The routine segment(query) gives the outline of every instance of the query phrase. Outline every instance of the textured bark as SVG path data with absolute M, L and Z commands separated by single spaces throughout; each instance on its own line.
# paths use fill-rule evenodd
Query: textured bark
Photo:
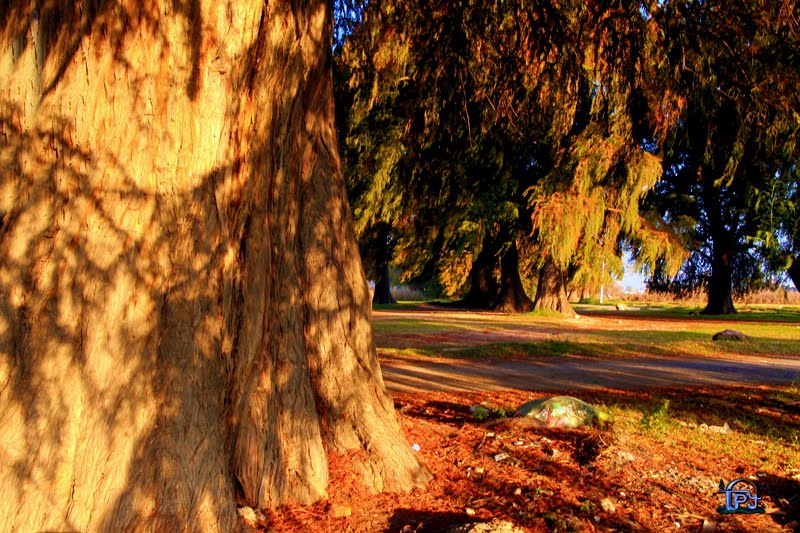
M 731 257 L 733 252 L 727 249 L 723 246 L 715 243 L 713 250 L 712 269 L 708 284 L 708 299 L 706 308 L 702 312 L 702 314 L 716 315 L 731 314 L 736 313 L 732 297 L 732 276 Z
M 453 303 L 452 306 L 479 309 L 493 309 L 497 302 L 498 287 L 494 272 L 497 265 L 496 247 L 488 236 L 484 241 L 482 248 L 471 267 L 470 274 L 470 290 L 463 299 Z
M 790 278 L 798 291 L 800 291 L 800 261 L 798 258 L 794 257 L 791 264 L 787 270 L 787 272 Z
M 389 242 L 390 236 L 388 224 L 381 224 L 378 230 L 377 249 L 375 255 L 375 289 L 372 301 L 375 304 L 393 304 L 397 303 L 391 292 L 391 284 L 390 279 L 389 264 L 391 260 L 391 247 Z
M 507 312 L 518 313 L 531 311 L 534 307 L 533 303 L 525 291 L 522 282 L 519 272 L 519 257 L 516 243 L 512 242 L 510 246 L 503 256 L 500 263 L 501 269 L 501 281 L 498 299 L 495 309 Z
M 246 1 L 214 2 L 129 1 L 122 2 L 21 4 L 0 9 L 0 212 L 6 212 L 0 245 L 0 530 L 153 530 L 232 531 L 237 525 L 236 500 L 261 508 L 291 501 L 305 503 L 326 497 L 327 453 L 360 450 L 351 465 L 374 490 L 407 490 L 430 479 L 402 436 L 380 373 L 371 333 L 369 301 L 339 167 L 330 79 L 330 14 L 327 2 Z
M 555 311 L 570 316 L 576 316 L 575 312 L 569 303 L 566 292 L 566 280 L 565 272 L 560 269 L 549 257 L 540 269 L 536 295 L 534 302 L 534 308 L 538 309 Z

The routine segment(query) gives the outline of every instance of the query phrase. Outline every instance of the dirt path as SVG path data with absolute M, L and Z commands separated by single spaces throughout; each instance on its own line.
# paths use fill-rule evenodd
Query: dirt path
M 770 356 L 726 356 L 668 357 L 645 355 L 634 357 L 604 358 L 574 356 L 529 358 L 522 360 L 505 360 L 489 361 L 472 359 L 438 358 L 382 354 L 381 361 L 384 379 L 390 390 L 398 392 L 437 391 L 559 390 L 605 388 L 628 389 L 646 387 L 737 385 L 765 383 L 789 383 L 800 378 L 800 357 L 782 355 Z M 547 337 L 555 332 L 565 332 L 589 329 L 635 329 L 684 330 L 695 322 L 676 320 L 667 321 L 634 316 L 584 317 L 566 325 L 530 328 L 521 324 L 515 327 L 516 318 L 494 313 L 450 312 L 424 309 L 408 311 L 375 311 L 375 322 L 408 318 L 425 323 L 470 323 L 478 329 L 447 337 L 474 344 L 481 336 L 485 342 L 528 340 Z M 417 340 L 419 345 L 429 344 L 429 338 L 442 336 L 417 333 L 375 335 L 380 346 L 382 341 L 394 344 L 398 339 Z M 719 320 L 719 327 L 732 325 Z M 703 322 L 716 325 L 717 321 Z

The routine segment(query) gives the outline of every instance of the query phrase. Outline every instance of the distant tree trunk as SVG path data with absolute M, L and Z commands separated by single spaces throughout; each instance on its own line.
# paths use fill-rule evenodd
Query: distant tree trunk
M 791 264 L 787 270 L 787 272 L 790 278 L 798 291 L 800 291 L 800 260 L 796 257 L 794 257 Z
M 719 315 L 736 313 L 732 297 L 732 282 L 733 278 L 732 263 L 734 256 L 737 252 L 735 246 L 736 240 L 728 228 L 726 222 L 729 215 L 721 204 L 719 198 L 720 192 L 713 184 L 713 180 L 708 177 L 714 175 L 708 168 L 703 168 L 701 174 L 702 191 L 711 238 L 712 256 L 711 272 L 708 284 L 708 298 L 707 305 L 701 314 Z
M 0 528 L 5 531 L 234 531 L 237 525 L 236 501 L 260 508 L 288 502 L 308 503 L 326 497 L 329 453 L 355 452 L 349 463 L 360 479 L 374 490 L 408 490 L 430 478 L 404 439 L 381 375 L 371 334 L 369 301 L 339 167 L 330 74 L 331 12 L 325 1 L 145 2 L 122 0 L 115 2 L 13 2 L 0 9 L 0 212 L 6 213 L 0 241 Z
M 498 299 L 495 309 L 507 312 L 519 313 L 532 311 L 534 307 L 533 303 L 524 290 L 519 272 L 519 257 L 516 243 L 512 242 L 508 249 L 502 257 L 500 264 L 501 268 L 501 281 Z
M 537 290 L 534 302 L 534 308 L 554 311 L 571 316 L 576 316 L 575 312 L 568 300 L 566 293 L 566 273 L 558 267 L 552 259 L 547 258 L 540 270 L 537 286 Z
M 468 293 L 463 299 L 453 303 L 454 307 L 464 307 L 478 309 L 492 309 L 496 304 L 499 290 L 495 276 L 495 269 L 497 265 L 496 248 L 494 243 L 490 237 L 486 237 L 481 250 L 471 267 L 470 276 L 470 288 Z
M 711 274 L 708 285 L 708 300 L 706 308 L 702 312 L 702 314 L 716 315 L 731 314 L 736 313 L 732 297 L 732 273 L 731 260 L 732 252 L 720 246 L 715 245 L 713 252 L 713 257 Z
M 381 222 L 378 232 L 375 269 L 376 280 L 375 283 L 375 289 L 372 301 L 373 304 L 393 304 L 397 303 L 391 292 L 391 287 L 389 265 L 391 258 L 390 233 L 390 225 Z

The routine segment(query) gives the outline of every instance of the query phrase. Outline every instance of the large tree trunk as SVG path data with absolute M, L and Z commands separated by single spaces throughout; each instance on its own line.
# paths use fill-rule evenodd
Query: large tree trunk
M 524 290 L 519 272 L 519 257 L 516 243 L 512 241 L 510 246 L 503 256 L 500 263 L 501 267 L 501 281 L 499 294 L 497 303 L 494 307 L 498 310 L 515 313 L 524 312 L 528 312 L 534 309 L 533 303 Z
M 800 291 L 800 261 L 797 257 L 793 257 L 792 262 L 787 271 L 790 278 L 798 291 Z
M 375 285 L 375 289 L 372 301 L 373 304 L 393 304 L 397 303 L 391 292 L 391 287 L 389 265 L 391 259 L 390 232 L 390 226 L 382 222 L 378 230 L 378 237 L 376 245 L 378 248 L 375 255 L 375 274 L 376 278 Z
M 718 315 L 736 313 L 732 297 L 732 273 L 731 260 L 732 252 L 723 248 L 723 246 L 715 244 L 713 251 L 712 269 L 708 285 L 708 299 L 706 307 L 701 314 Z
M 493 309 L 497 302 L 498 286 L 495 277 L 495 268 L 497 264 L 496 247 L 491 237 L 485 237 L 481 250 L 472 265 L 470 272 L 470 290 L 464 298 L 452 304 L 453 306 L 477 309 Z
M 407 490 L 430 478 L 403 439 L 380 373 L 370 329 L 370 306 L 339 167 L 330 78 L 330 14 L 327 2 L 248 1 L 186 2 L 128 0 L 119 2 L 17 2 L 0 8 L 0 212 L 6 212 L 0 245 L 0 530 L 152 530 L 231 531 L 236 527 L 236 499 L 260 507 L 325 498 L 328 472 L 327 452 L 357 451 L 350 464 L 374 490 Z
M 540 269 L 536 295 L 534 302 L 534 308 L 537 309 L 555 311 L 570 316 L 577 316 L 569 302 L 566 293 L 566 275 L 564 271 L 558 267 L 554 261 L 548 257 Z

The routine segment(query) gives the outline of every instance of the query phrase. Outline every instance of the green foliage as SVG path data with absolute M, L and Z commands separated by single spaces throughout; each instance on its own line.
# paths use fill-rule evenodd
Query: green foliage
M 670 234 L 639 213 L 641 199 L 660 175 L 660 158 L 642 148 L 643 135 L 661 132 L 670 121 L 673 100 L 664 97 L 658 70 L 662 36 L 642 13 L 644 6 L 635 2 L 609 11 L 604 2 L 470 3 L 437 4 L 386 1 L 370 3 L 358 28 L 337 58 L 350 101 L 344 138 L 351 198 L 360 233 L 379 220 L 391 223 L 396 245 L 395 263 L 401 267 L 404 280 L 436 275 L 447 294 L 457 294 L 488 237 L 501 251 L 517 239 L 523 262 L 535 266 L 549 256 L 587 282 L 601 275 L 621 276 L 621 246 L 641 243 L 648 248 L 639 260 L 652 266 L 658 260 L 681 255 Z
M 640 422 L 640 428 L 644 431 L 660 436 L 666 434 L 673 425 L 672 419 L 668 411 L 670 402 L 670 399 L 664 399 L 657 407 L 643 416 Z
M 684 239 L 691 254 L 679 277 L 667 283 L 671 275 L 658 274 L 655 285 L 684 293 L 718 280 L 742 294 L 762 287 L 769 274 L 787 268 L 797 251 L 797 173 L 800 98 L 796 90 L 800 79 L 797 59 L 800 48 L 795 2 L 771 2 L 755 0 L 739 0 L 727 3 L 674 0 L 663 2 L 653 16 L 665 35 L 666 52 L 673 75 L 663 81 L 666 88 L 680 97 L 680 119 L 663 140 L 666 173 L 651 202 Z

